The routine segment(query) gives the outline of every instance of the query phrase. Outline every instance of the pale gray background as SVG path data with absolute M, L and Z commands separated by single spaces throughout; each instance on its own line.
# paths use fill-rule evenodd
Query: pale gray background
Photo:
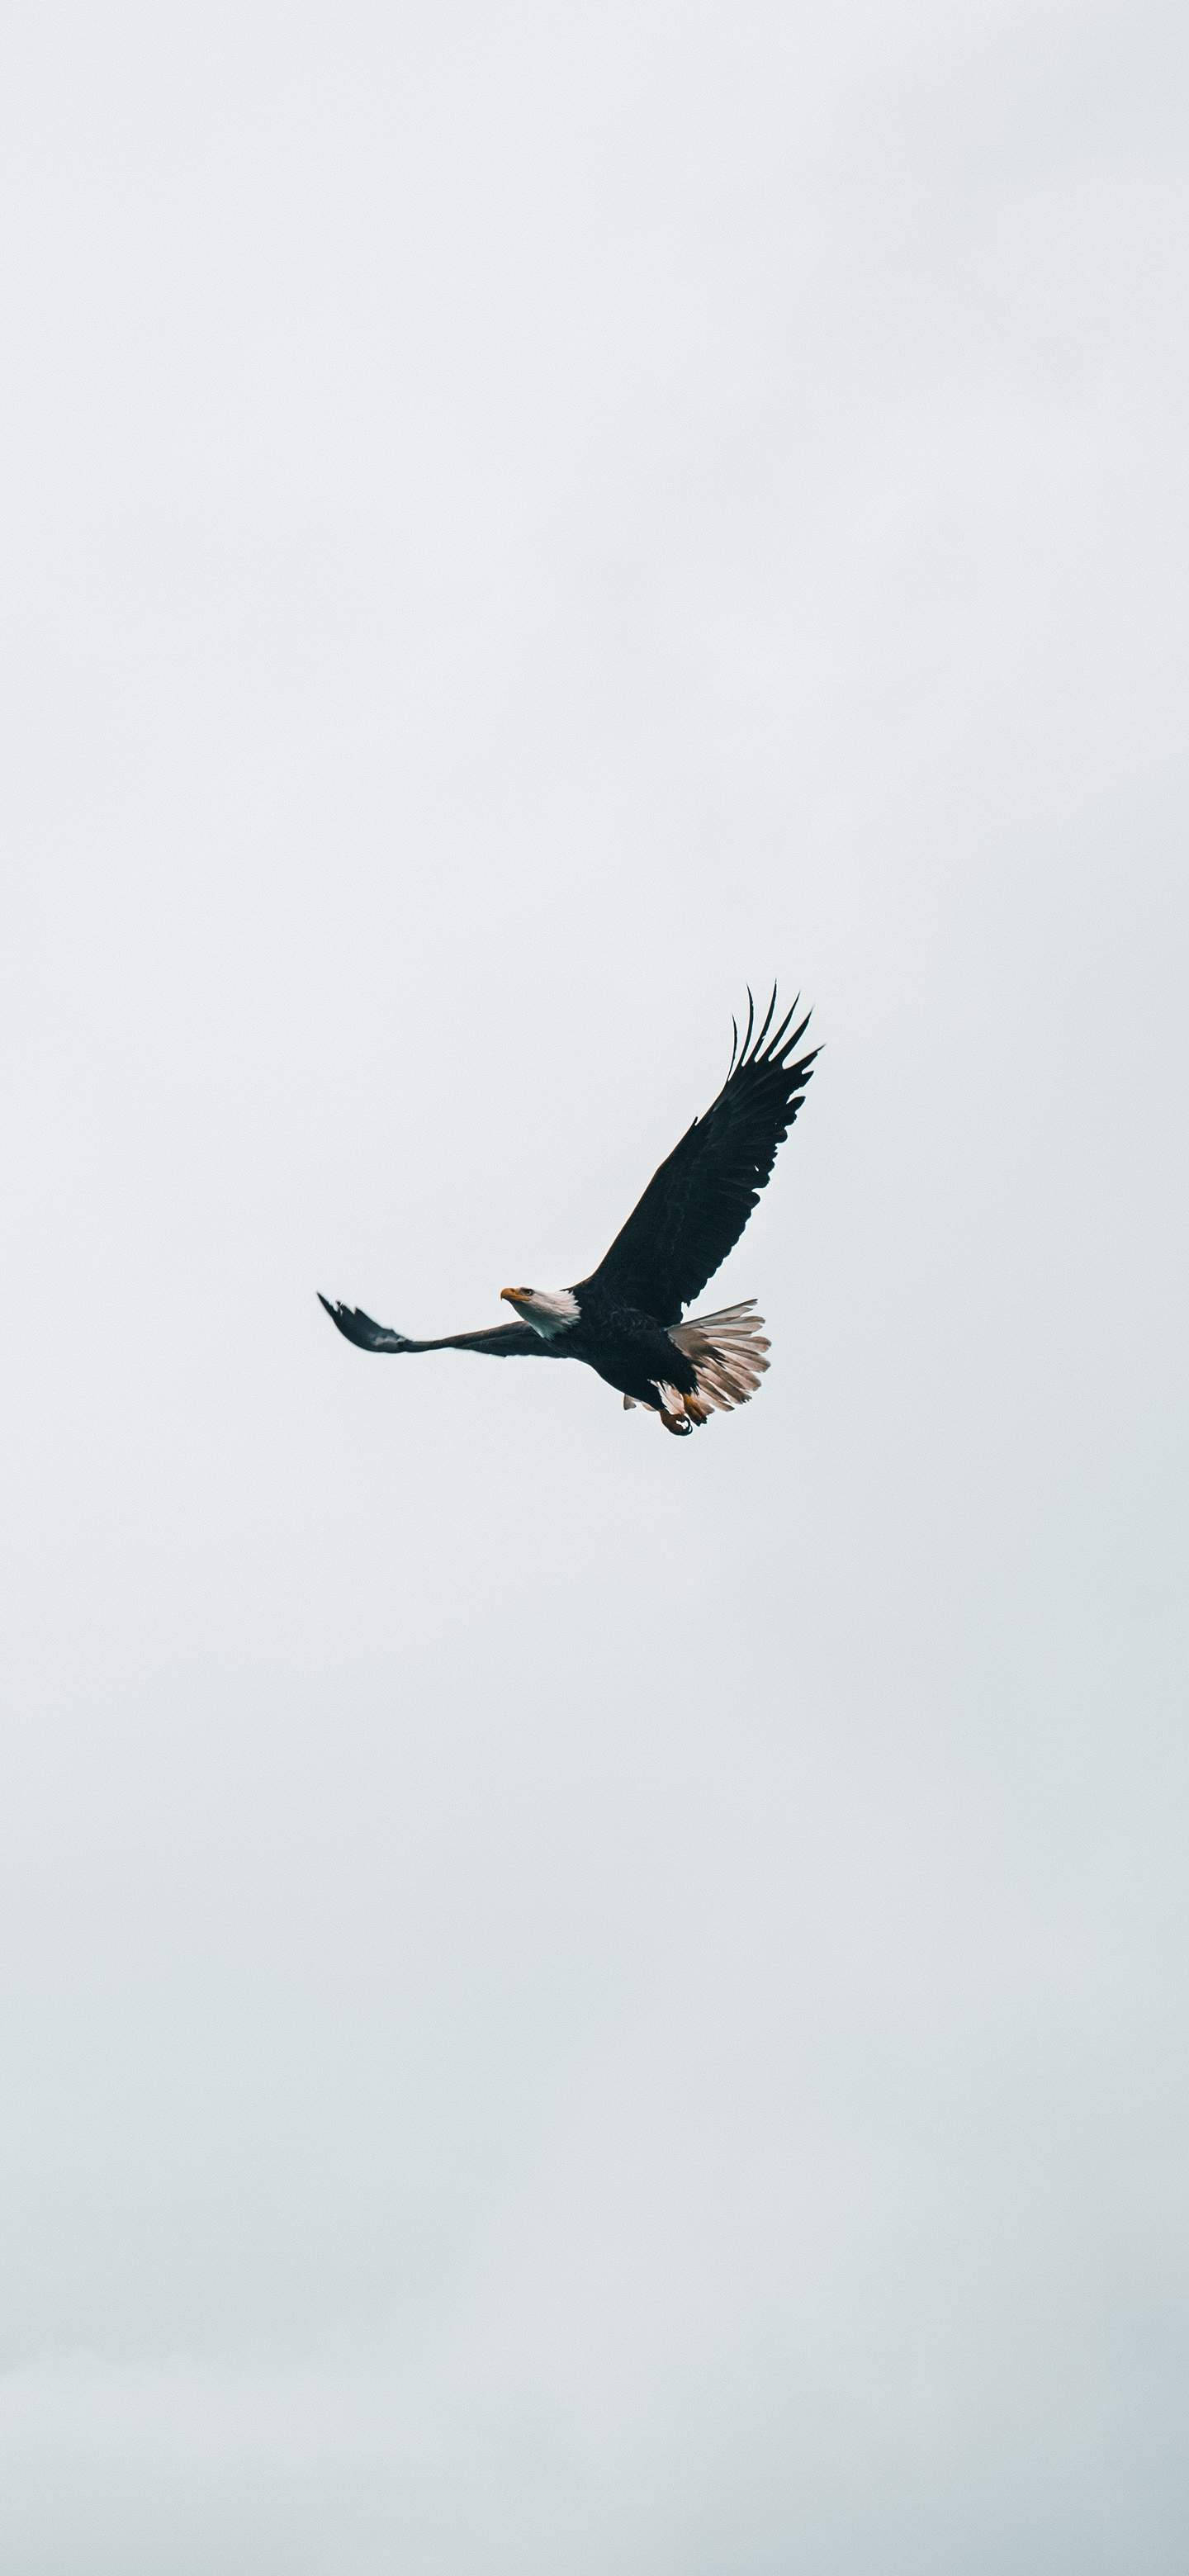
M 15 9 L 4 70 L 7 953 L 7 1531 L 0 2563 L 13 2576 L 786 2576 L 1133 2576 L 1187 2565 L 1184 1522 L 1185 655 L 1183 10 L 1124 6 L 428 6 Z M 319 1314 L 316 1286 L 421 1332 L 497 1319 L 499 1285 L 579 1276 L 726 1067 L 731 1009 L 775 972 L 813 997 L 828 1049 L 769 1196 L 710 1300 L 758 1292 L 775 1344 L 760 1400 L 679 1447 L 581 1370 L 364 1359 Z

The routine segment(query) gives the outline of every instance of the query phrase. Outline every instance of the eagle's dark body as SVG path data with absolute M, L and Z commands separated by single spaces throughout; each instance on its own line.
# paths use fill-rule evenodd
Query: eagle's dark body
M 654 1318 L 585 1282 L 578 1291 L 579 1317 L 573 1328 L 549 1347 L 586 1362 L 610 1385 L 637 1404 L 655 1408 L 657 1383 L 670 1383 L 683 1397 L 696 1393 L 697 1372 L 693 1363 Z
M 320 1300 L 344 1336 L 367 1350 L 400 1354 L 450 1348 L 499 1355 L 580 1359 L 632 1404 L 658 1412 L 667 1429 L 684 1435 L 708 1418 L 711 1408 L 730 1409 L 755 1393 L 769 1348 L 753 1301 L 683 1323 L 682 1310 L 700 1292 L 737 1240 L 771 1172 L 777 1148 L 798 1112 L 818 1049 L 791 1061 L 809 1015 L 788 1035 L 791 1010 L 772 1037 L 775 991 L 757 1036 L 752 1003 L 741 1049 L 737 1029 L 727 1081 L 704 1118 L 695 1121 L 659 1169 L 597 1269 L 574 1287 L 551 1293 L 524 1288 L 501 1291 L 521 1321 L 420 1342 L 377 1324 L 360 1310 Z

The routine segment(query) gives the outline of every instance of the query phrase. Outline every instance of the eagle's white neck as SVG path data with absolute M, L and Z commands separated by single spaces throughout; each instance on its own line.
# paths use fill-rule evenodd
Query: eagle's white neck
M 579 1317 L 578 1301 L 571 1290 L 564 1288 L 555 1292 L 533 1291 L 513 1300 L 517 1311 L 543 1338 L 551 1339 L 571 1328 Z

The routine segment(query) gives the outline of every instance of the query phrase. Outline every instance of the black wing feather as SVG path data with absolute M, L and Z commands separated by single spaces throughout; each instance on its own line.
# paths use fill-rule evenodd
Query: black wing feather
M 738 1240 L 771 1173 L 776 1152 L 797 1115 L 818 1049 L 794 1056 L 808 1023 L 809 1013 L 789 1033 L 796 1002 L 769 1039 L 776 1001 L 775 986 L 761 1029 L 755 1037 L 755 1005 L 749 988 L 747 1026 L 740 1048 L 736 1023 L 729 1077 L 705 1116 L 695 1121 L 659 1168 L 590 1280 L 578 1285 L 596 1286 L 670 1325 L 701 1291 Z
M 556 1346 L 538 1334 L 530 1324 L 518 1321 L 433 1340 L 415 1340 L 377 1323 L 364 1312 L 326 1299 L 317 1291 L 322 1306 L 343 1335 L 363 1350 L 382 1353 L 410 1353 L 449 1348 L 471 1350 L 496 1356 L 556 1355 Z

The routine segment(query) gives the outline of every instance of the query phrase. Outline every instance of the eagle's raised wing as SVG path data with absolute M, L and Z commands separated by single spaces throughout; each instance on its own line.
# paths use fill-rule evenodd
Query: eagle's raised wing
M 476 1351 L 496 1356 L 557 1355 L 556 1346 L 535 1331 L 530 1324 L 518 1321 L 433 1340 L 416 1340 L 377 1323 L 364 1312 L 326 1299 L 317 1291 L 321 1305 L 345 1337 L 364 1350 L 381 1353 L 409 1353 L 451 1348 Z
M 740 1048 L 737 1024 L 728 1079 L 708 1111 L 694 1122 L 652 1178 L 637 1205 L 587 1284 L 595 1285 L 671 1325 L 716 1272 L 740 1236 L 770 1174 L 777 1151 L 799 1109 L 818 1048 L 790 1061 L 808 1023 L 809 1014 L 787 1035 L 797 1004 L 769 1039 L 776 1000 L 775 986 L 763 1024 L 753 1041 L 755 1011 L 750 990 L 747 1028 Z

